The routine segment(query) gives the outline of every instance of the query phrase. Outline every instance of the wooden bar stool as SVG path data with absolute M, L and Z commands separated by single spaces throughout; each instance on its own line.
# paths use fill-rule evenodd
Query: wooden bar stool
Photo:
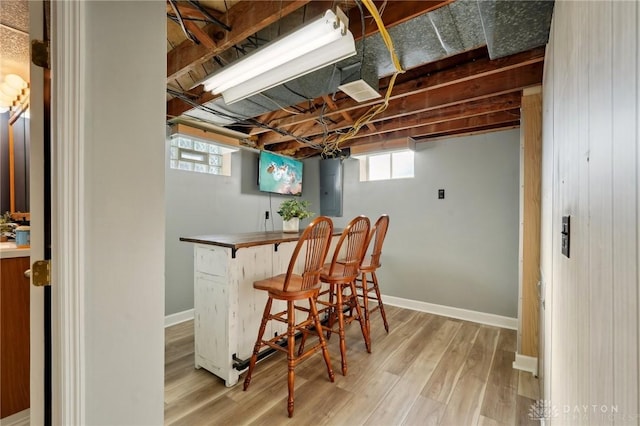
M 360 270 L 361 277 L 356 281 L 356 287 L 363 302 L 364 313 L 366 325 L 370 337 L 370 313 L 379 309 L 381 314 L 386 332 L 389 333 L 389 327 L 379 289 L 376 271 L 381 265 L 380 260 L 383 244 L 387 231 L 389 223 L 389 216 L 385 214 L 378 219 L 371 230 L 367 246 L 371 248 L 371 255 L 363 260 Z M 368 308 L 370 299 L 374 301 L 378 304 L 372 309 Z M 367 279 L 367 273 L 371 277 L 371 281 Z
M 329 378 L 333 383 L 334 374 L 319 318 L 316 303 L 321 284 L 319 279 L 324 260 L 327 254 L 333 230 L 332 220 L 322 216 L 317 218 L 305 229 L 294 250 L 286 273 L 262 280 L 254 282 L 254 289 L 268 291 L 268 297 L 248 371 L 244 381 L 245 392 L 250 384 L 253 371 L 261 348 L 265 346 L 287 353 L 288 367 L 288 416 L 292 417 L 294 410 L 294 384 L 295 374 L 294 369 L 297 363 L 308 357 L 320 349 L 323 355 Z M 295 337 L 297 331 L 305 337 L 310 334 L 318 336 L 318 343 L 307 350 L 295 354 Z M 267 340 L 262 339 L 269 320 L 287 323 L 287 333 Z M 271 314 L 272 299 L 287 301 L 287 310 Z M 303 272 L 299 275 L 293 272 L 299 255 L 304 257 Z M 295 316 L 296 309 L 305 312 L 306 320 L 296 325 Z M 297 306 L 294 302 L 307 300 L 309 307 Z M 280 345 L 286 341 L 286 346 Z
M 328 300 L 318 299 L 318 304 L 326 306 L 321 310 L 327 314 L 327 323 L 325 327 L 328 339 L 334 330 L 334 326 L 337 318 L 343 376 L 347 373 L 345 330 L 345 324 L 357 320 L 360 324 L 367 351 L 370 352 L 370 347 L 368 331 L 357 297 L 355 281 L 359 274 L 359 270 L 365 251 L 369 233 L 370 221 L 366 216 L 358 216 L 351 221 L 344 230 L 336 246 L 331 263 L 325 264 L 319 279 L 324 283 L 329 284 L 329 289 L 322 294 L 328 294 Z M 344 314 L 345 310 L 350 311 L 354 308 L 356 309 L 356 316 Z

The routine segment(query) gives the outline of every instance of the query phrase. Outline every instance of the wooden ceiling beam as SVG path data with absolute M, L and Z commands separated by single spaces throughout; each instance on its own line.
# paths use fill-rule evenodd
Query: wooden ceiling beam
M 506 123 L 511 124 L 519 121 L 520 114 L 518 110 L 505 111 L 495 112 L 478 116 L 469 117 L 438 123 L 423 125 L 371 136 L 356 138 L 346 141 L 343 147 L 375 143 L 383 139 L 395 139 L 411 137 L 417 139 L 436 134 L 443 134 L 451 132 L 466 131 L 479 128 L 483 128 L 487 126 L 498 126 Z
M 544 57 L 544 48 L 540 48 L 493 60 L 485 59 L 462 65 L 452 69 L 443 71 L 395 86 L 390 99 L 394 101 L 399 99 L 404 100 L 407 96 L 418 95 L 423 96 L 438 89 L 457 86 L 470 82 L 467 86 L 479 88 L 484 85 L 484 79 L 494 79 L 495 75 L 505 76 L 510 79 L 521 73 L 525 74 L 532 69 L 541 70 Z M 292 115 L 276 120 L 271 120 L 268 124 L 272 126 L 283 128 L 309 120 L 317 119 L 317 113 L 311 112 L 306 114 Z M 337 101 L 338 110 L 328 112 L 325 116 L 334 116 L 345 111 L 350 111 L 357 108 L 379 104 L 381 100 L 377 100 L 361 103 L 355 101 L 350 98 L 345 98 Z M 262 129 L 251 133 L 256 134 L 263 133 Z M 540 83 L 542 74 L 540 73 L 538 82 L 534 84 Z
M 187 30 L 191 32 L 198 40 L 202 45 L 212 50 L 216 48 L 216 44 L 213 39 L 194 22 L 193 21 L 185 20 L 184 24 Z
M 440 72 L 460 66 L 466 63 L 483 59 L 487 60 L 489 56 L 486 46 L 482 46 L 477 48 L 454 55 L 407 70 L 403 73 L 398 75 L 395 84 L 397 86 L 408 81 L 428 76 Z M 258 118 L 260 121 L 268 123 L 280 119 L 286 118 L 289 114 L 280 110 L 277 110 L 272 112 L 264 114 Z M 390 77 L 384 77 L 379 80 L 379 92 L 386 92 L 390 81 Z M 322 106 L 322 98 L 316 98 L 312 103 L 316 110 Z M 308 111 L 310 102 L 297 104 L 298 107 Z M 263 133 L 267 130 L 252 129 L 251 135 Z M 345 96 L 341 91 L 336 94 L 344 98 Z
M 411 95 L 395 98 L 392 105 L 395 110 L 404 111 L 411 113 L 417 111 L 426 111 L 450 106 L 466 102 L 470 102 L 507 94 L 521 91 L 523 88 L 539 84 L 542 80 L 543 62 L 537 62 L 519 69 L 510 69 L 485 76 L 476 80 L 465 79 L 450 85 L 441 85 L 433 89 L 429 88 L 424 92 L 418 92 Z M 258 140 L 268 137 L 263 135 Z
M 437 141 L 446 138 L 468 136 L 488 133 L 498 131 L 503 131 L 512 129 L 516 129 L 520 127 L 519 121 L 515 121 L 513 122 L 501 123 L 493 125 L 483 126 L 470 129 L 462 129 L 454 131 L 451 131 L 440 134 L 434 134 L 421 138 L 415 141 L 415 143 Z
M 431 107 L 427 109 L 409 109 L 407 104 L 393 103 L 382 113 L 372 121 L 377 124 L 375 129 L 363 130 L 357 135 L 367 136 L 382 132 L 387 128 L 396 124 L 412 122 L 416 125 L 436 122 L 483 114 L 489 112 L 501 111 L 515 108 L 520 106 L 521 98 L 520 90 L 511 93 L 479 99 L 469 102 L 464 102 L 440 108 Z M 284 142 L 293 139 L 292 137 L 280 135 L 274 132 L 263 134 L 259 139 L 265 145 Z M 294 132 L 299 136 L 311 138 L 323 133 L 315 126 L 305 134 Z M 330 132 L 346 129 L 351 123 L 342 122 L 327 127 Z
M 242 1 L 231 7 L 228 12 L 221 17 L 221 21 L 232 27 L 231 31 L 223 31 L 215 24 L 208 24 L 202 30 L 206 32 L 213 31 L 221 38 L 215 37 L 218 41 L 216 49 L 211 49 L 205 46 L 195 44 L 188 39 L 167 53 L 167 81 L 173 80 L 188 72 L 193 67 L 199 65 L 239 43 L 255 33 L 310 2 L 310 0 L 292 0 L 286 1 L 266 0 L 261 2 Z
M 370 137 L 396 131 L 422 127 L 429 125 L 454 121 L 459 122 L 464 119 L 482 116 L 493 113 L 495 114 L 507 111 L 511 114 L 512 119 L 519 119 L 519 114 L 513 115 L 514 111 L 518 111 L 521 103 L 508 100 L 502 100 L 501 97 L 484 99 L 466 103 L 453 105 L 435 110 L 426 111 L 418 114 L 413 114 L 390 120 L 378 125 L 376 131 L 364 131 L 359 133 L 356 138 Z M 510 98 L 521 97 L 521 92 L 516 92 L 504 96 Z
M 169 119 L 177 117 L 194 108 L 195 107 L 177 98 L 171 98 L 167 103 L 167 116 Z M 193 102 L 197 104 L 202 105 L 213 100 L 217 99 L 220 95 L 214 95 L 210 92 L 203 90 L 203 86 L 201 85 L 188 92 Z
M 414 143 L 422 143 L 433 142 L 447 138 L 454 137 L 459 137 L 475 135 L 498 131 L 504 131 L 521 127 L 518 121 L 501 123 L 467 129 L 460 129 L 434 134 L 414 140 Z M 407 145 L 407 136 L 394 139 L 382 138 L 373 144 L 382 146 Z M 312 157 L 318 154 L 318 151 L 311 147 L 303 146 L 293 153 L 297 158 L 305 158 Z M 363 145 L 355 145 L 358 146 L 365 146 Z
M 420 139 L 472 133 L 498 129 L 518 127 L 520 115 L 519 108 L 510 110 L 494 112 L 472 117 L 467 117 L 446 121 L 389 131 L 385 133 L 351 139 L 344 143 L 340 148 L 363 147 L 367 147 L 383 145 L 388 146 L 393 145 L 393 141 L 401 140 L 405 142 L 407 138 Z M 275 146 L 273 152 L 299 157 L 313 156 L 313 150 L 317 154 L 317 150 L 297 141 L 289 141 Z
M 176 2 L 175 5 L 178 9 L 182 17 L 187 17 L 191 18 L 204 19 L 205 17 L 202 11 L 191 5 L 186 3 Z M 211 9 L 205 8 L 210 15 L 216 18 L 221 20 L 223 18 L 223 14 L 217 11 Z M 174 11 L 171 5 L 167 1 L 166 9 L 167 13 L 175 16 Z

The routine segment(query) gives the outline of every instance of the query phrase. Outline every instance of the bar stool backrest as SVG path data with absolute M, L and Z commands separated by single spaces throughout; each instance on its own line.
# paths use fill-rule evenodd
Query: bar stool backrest
M 300 290 L 307 290 L 319 284 L 320 280 L 320 273 L 328 251 L 333 231 L 333 223 L 330 218 L 323 216 L 319 216 L 308 225 L 299 239 L 291 258 L 284 283 L 283 291 L 287 291 L 287 288 L 291 280 L 298 257 L 303 247 L 305 247 L 305 259 L 302 273 L 301 274 L 303 282 Z
M 367 245 L 368 246 L 373 243 L 373 246 L 371 252 L 369 266 L 374 268 L 378 268 L 381 266 L 380 261 L 383 243 L 388 229 L 389 221 L 389 216 L 385 214 L 379 217 L 371 231 Z
M 343 267 L 342 272 L 342 277 L 357 277 L 359 272 L 359 268 L 366 250 L 366 245 L 368 238 L 370 225 L 370 221 L 366 216 L 360 215 L 353 219 L 344 230 L 336 246 L 333 256 L 328 275 L 333 276 L 336 272 L 338 263 Z M 343 249 L 345 242 L 347 246 Z

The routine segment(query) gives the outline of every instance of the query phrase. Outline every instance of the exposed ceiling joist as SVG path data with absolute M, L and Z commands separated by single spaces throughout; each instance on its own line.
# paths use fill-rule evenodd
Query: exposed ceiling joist
M 360 138 L 371 137 L 377 135 L 382 135 L 389 132 L 403 130 L 433 124 L 441 123 L 506 111 L 517 111 L 521 103 L 521 92 L 517 91 L 506 95 L 502 95 L 489 98 L 485 98 L 470 102 L 451 105 L 446 107 L 428 110 L 420 113 L 413 112 L 400 114 L 386 119 L 372 130 L 363 130 L 353 139 L 356 143 Z
M 397 119 L 405 115 L 414 114 L 435 110 L 462 103 L 477 101 L 511 93 L 520 92 L 523 88 L 537 84 L 542 78 L 542 59 L 541 55 L 513 55 L 518 57 L 492 61 L 479 61 L 451 70 L 444 71 L 398 86 L 398 95 L 392 95 L 389 107 L 374 122 Z M 284 129 L 317 119 L 316 114 L 302 114 L 272 121 L 268 123 Z M 325 119 L 336 118 L 336 113 L 340 114 L 344 111 L 356 112 L 356 108 L 362 108 L 362 104 L 358 104 L 349 98 L 338 104 L 338 110 L 325 113 Z M 273 133 L 260 133 L 259 144 L 264 145 L 284 142 L 294 138 Z M 323 134 L 324 127 L 316 124 L 312 129 L 305 129 L 307 138 Z M 327 126 L 328 130 L 335 131 L 344 128 L 350 124 L 339 117 L 334 124 Z M 360 133 L 370 135 L 376 133 L 370 129 Z M 508 98 L 504 100 L 508 104 L 514 98 Z M 475 68 L 478 72 L 474 73 Z
M 340 143 L 340 148 L 406 144 L 407 139 L 432 140 L 448 136 L 474 134 L 518 127 L 520 120 L 519 110 L 522 90 L 541 83 L 544 57 L 544 39 L 537 36 L 548 30 L 550 19 L 548 1 L 532 0 L 537 6 L 512 4 L 509 11 L 526 11 L 525 18 L 513 13 L 493 17 L 473 2 L 458 0 L 373 0 L 397 47 L 406 58 L 415 53 L 420 60 L 407 59 L 411 68 L 397 77 L 387 108 L 365 124 L 355 136 Z M 273 37 L 330 8 L 340 6 L 350 17 L 350 30 L 356 40 L 375 34 L 379 29 L 365 7 L 363 31 L 361 10 L 353 0 L 280 0 L 268 1 L 246 0 L 212 0 L 205 2 L 215 18 L 230 26 L 232 31 L 227 31 L 209 21 L 205 25 L 196 18 L 200 12 L 186 1 L 176 0 L 174 4 L 182 17 L 182 24 L 199 44 L 181 38 L 182 31 L 170 20 L 172 38 L 168 38 L 168 86 L 167 117 L 179 120 L 190 117 L 251 136 L 251 146 L 301 158 L 319 154 L 318 148 L 326 142 L 328 147 L 372 107 L 380 105 L 381 99 L 359 103 L 333 87 L 325 91 L 314 89 L 315 81 L 329 79 L 325 74 L 309 81 L 295 80 L 292 86 L 272 90 L 238 105 L 229 106 L 198 84 L 219 67 L 262 45 Z M 360 62 L 385 74 L 389 72 L 378 35 L 370 40 Z M 495 28 L 512 27 L 518 21 L 518 33 L 506 38 L 495 32 L 487 33 L 486 20 Z M 501 52 L 521 52 L 491 60 L 488 54 L 497 42 Z M 377 83 L 378 91 L 383 97 L 389 85 L 389 77 L 381 77 Z M 535 40 L 535 44 L 526 45 L 526 40 Z
M 251 2 L 243 1 L 232 6 L 227 13 L 222 16 L 221 20 L 231 27 L 231 31 L 225 31 L 215 24 L 209 24 L 202 28 L 206 34 L 213 34 L 212 39 L 218 41 L 215 50 L 201 44 L 199 46 L 188 39 L 167 53 L 167 78 L 168 82 L 177 78 L 186 73 L 195 66 L 199 65 L 239 43 L 255 33 L 308 3 L 311 1 L 309 0 L 272 1 L 260 1 L 259 7 L 254 7 Z
M 464 117 L 452 120 L 437 123 L 406 126 L 398 126 L 398 130 L 391 129 L 382 133 L 385 139 L 392 139 L 412 137 L 413 138 L 423 138 L 427 136 L 447 132 L 465 130 L 472 128 L 509 123 L 520 120 L 519 110 L 507 110 L 494 112 L 468 117 Z M 344 147 L 347 147 L 358 144 L 368 144 L 380 139 L 380 134 L 362 137 L 346 141 Z

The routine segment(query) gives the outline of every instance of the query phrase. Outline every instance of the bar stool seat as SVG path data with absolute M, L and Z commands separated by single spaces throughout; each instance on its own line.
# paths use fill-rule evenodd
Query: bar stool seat
M 262 280 L 254 282 L 253 286 L 255 289 L 267 291 L 275 295 L 286 299 L 290 298 L 294 300 L 300 298 L 305 298 L 309 291 L 308 289 L 303 289 L 304 282 L 301 276 L 293 275 L 290 278 L 286 291 L 283 290 L 283 284 L 286 278 L 286 274 L 282 274 Z

